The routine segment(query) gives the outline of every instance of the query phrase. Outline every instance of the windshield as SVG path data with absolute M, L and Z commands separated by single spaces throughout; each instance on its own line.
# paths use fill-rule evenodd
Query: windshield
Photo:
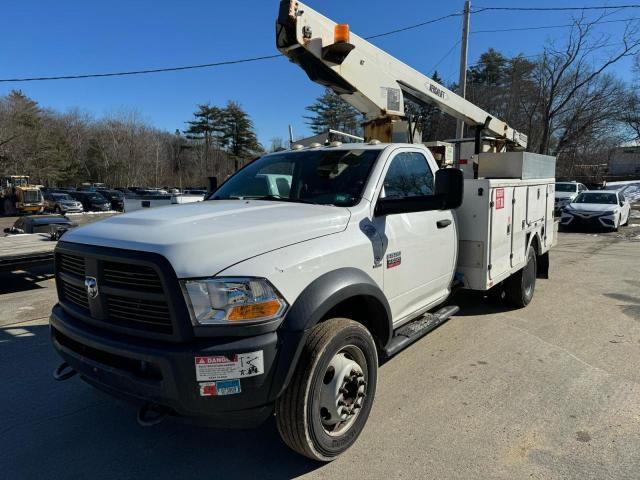
M 66 194 L 52 194 L 53 198 L 57 201 L 69 201 L 73 200 L 70 195 Z
M 25 191 L 24 192 L 24 202 L 27 203 L 37 203 L 41 201 L 41 195 L 39 191 L 37 190 L 27 190 Z
M 610 204 L 614 205 L 617 203 L 616 194 L 614 193 L 601 193 L 593 192 L 591 193 L 582 193 L 576 197 L 573 203 L 590 204 Z
M 124 197 L 122 193 L 118 191 L 113 191 L 109 192 L 101 192 L 101 196 L 102 195 L 111 200 L 117 199 L 121 199 Z
M 208 200 L 244 199 L 264 199 L 341 206 L 352 206 L 358 203 L 373 165 L 381 150 L 352 149 L 354 150 L 324 150 L 280 153 L 262 157 L 238 172 L 222 185 Z
M 95 193 L 88 193 L 87 196 L 88 199 L 95 202 L 106 203 L 107 200 L 101 194 Z
M 556 183 L 555 187 L 557 192 L 576 192 L 577 188 L 577 184 L 568 184 Z

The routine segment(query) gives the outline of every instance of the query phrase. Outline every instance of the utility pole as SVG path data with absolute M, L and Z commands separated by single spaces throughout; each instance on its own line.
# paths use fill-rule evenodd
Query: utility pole
M 293 137 L 293 128 L 291 124 L 290 123 L 288 127 L 289 131 L 289 147 L 290 149 L 293 145 L 294 140 Z
M 468 58 L 468 43 L 470 26 L 471 0 L 465 0 L 463 23 L 462 33 L 461 50 L 459 81 L 459 93 L 462 98 L 466 98 L 467 68 Z M 457 121 L 456 137 L 459 141 L 464 138 L 464 123 L 461 119 Z M 459 164 L 461 151 L 461 143 L 458 143 L 457 147 L 456 164 L 456 168 L 459 168 Z

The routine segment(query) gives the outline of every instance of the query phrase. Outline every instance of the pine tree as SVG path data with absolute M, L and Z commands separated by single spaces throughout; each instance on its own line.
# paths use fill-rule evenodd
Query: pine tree
M 304 117 L 314 134 L 319 134 L 327 132 L 331 128 L 346 133 L 357 135 L 361 133 L 361 115 L 357 110 L 343 100 L 330 89 L 326 89 L 323 95 L 317 98 L 315 102 L 305 109 L 314 115 Z
M 241 107 L 237 102 L 229 101 L 223 111 L 223 138 L 225 143 L 228 147 L 228 152 L 232 155 L 242 160 L 245 160 L 258 153 L 264 150 L 258 142 L 253 123 L 249 116 Z

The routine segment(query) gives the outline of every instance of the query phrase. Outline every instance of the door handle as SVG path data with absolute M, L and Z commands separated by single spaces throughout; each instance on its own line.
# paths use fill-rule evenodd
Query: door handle
M 448 227 L 453 222 L 449 219 L 446 219 L 442 220 L 438 220 L 436 224 L 438 229 L 440 229 Z

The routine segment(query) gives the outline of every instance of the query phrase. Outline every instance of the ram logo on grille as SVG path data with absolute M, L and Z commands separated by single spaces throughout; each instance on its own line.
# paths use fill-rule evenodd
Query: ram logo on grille
M 98 284 L 96 278 L 92 277 L 85 277 L 85 282 L 84 282 L 87 293 L 90 298 L 96 298 L 99 292 L 98 288 Z

